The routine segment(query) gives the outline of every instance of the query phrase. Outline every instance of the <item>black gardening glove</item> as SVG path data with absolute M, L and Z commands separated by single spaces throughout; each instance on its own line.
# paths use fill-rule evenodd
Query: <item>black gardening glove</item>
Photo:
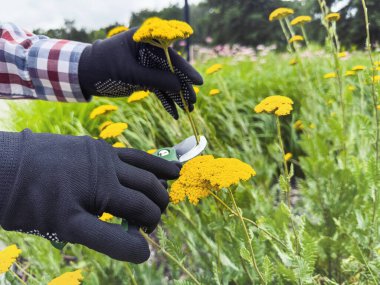
M 112 97 L 121 97 L 128 96 L 135 91 L 142 90 L 149 90 L 155 93 L 158 97 L 167 111 L 176 119 L 178 119 L 178 113 L 175 106 L 175 103 L 184 108 L 179 94 L 180 88 L 183 91 L 185 100 L 188 105 L 190 110 L 193 110 L 193 105 L 196 101 L 196 96 L 194 91 L 192 85 L 201 85 L 203 80 L 200 74 L 185 60 L 170 48 L 169 52 L 174 66 L 176 75 L 171 73 L 162 49 L 147 44 L 135 42 L 132 37 L 137 29 L 132 29 L 126 32 L 122 33 L 105 40 L 99 40 L 84 50 L 79 61 L 79 79 L 82 91 L 88 99 L 93 95 Z
M 105 142 L 87 137 L 81 137 L 46 134 L 34 134 L 28 130 L 20 133 L 10 133 L 0 132 L 0 225 L 6 230 L 35 234 L 56 242 L 63 241 L 81 244 L 119 260 L 140 263 L 146 261 L 150 254 L 149 247 L 145 239 L 138 231 L 139 227 L 155 229 L 169 201 L 167 192 L 160 180 L 177 179 L 180 169 L 178 165 L 140 151 L 131 149 L 113 148 Z M 128 233 L 119 225 L 101 221 L 97 218 L 105 211 L 129 221 Z

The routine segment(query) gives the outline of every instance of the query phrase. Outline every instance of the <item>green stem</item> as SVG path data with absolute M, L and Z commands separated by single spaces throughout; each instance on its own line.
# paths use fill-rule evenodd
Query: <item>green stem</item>
M 178 260 L 172 255 L 164 249 L 157 243 L 147 235 L 144 231 L 140 229 L 140 232 L 148 242 L 159 250 L 167 257 L 173 261 L 175 263 L 192 279 L 195 284 L 200 285 L 202 285 L 201 284 L 191 272 Z
M 302 34 L 304 38 L 307 48 L 309 48 L 309 43 L 306 31 L 303 24 L 301 24 L 301 28 Z
M 267 284 L 266 283 L 263 276 L 258 267 L 252 245 L 247 228 L 245 222 L 237 205 L 232 192 L 230 189 L 228 189 L 230 196 L 234 206 L 235 210 L 238 215 L 242 225 L 245 235 L 245 236 L 249 249 L 253 265 L 255 270 L 259 276 L 260 279 L 263 284 Z
M 18 276 L 17 273 L 11 270 L 10 271 L 12 274 L 21 284 L 26 285 L 28 284 Z
M 133 285 L 138 285 L 137 281 L 136 281 L 133 273 L 128 263 L 125 263 L 127 271 L 128 274 Z
M 184 97 L 182 90 L 179 91 L 182 103 L 184 106 L 185 111 L 187 115 L 193 131 L 195 137 L 197 142 L 198 145 L 199 143 L 199 134 L 196 126 L 194 122 L 188 107 L 188 105 Z M 163 48 L 165 53 L 166 58 L 168 62 L 170 69 L 173 74 L 175 74 L 174 68 L 168 51 L 168 48 Z
M 29 278 L 38 283 L 40 282 L 34 277 L 34 276 L 29 273 L 23 268 L 22 267 L 19 263 L 18 265 L 18 262 L 15 262 L 14 265 Z

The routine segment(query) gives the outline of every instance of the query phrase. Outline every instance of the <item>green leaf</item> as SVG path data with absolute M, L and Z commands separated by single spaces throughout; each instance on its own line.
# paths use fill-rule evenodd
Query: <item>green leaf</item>
M 246 246 L 242 246 L 240 249 L 240 256 L 250 264 L 253 265 L 253 261 L 249 252 L 245 247 Z

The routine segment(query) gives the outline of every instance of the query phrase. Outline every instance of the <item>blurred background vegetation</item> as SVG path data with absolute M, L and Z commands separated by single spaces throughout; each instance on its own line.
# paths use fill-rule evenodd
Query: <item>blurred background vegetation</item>
M 239 44 L 247 46 L 267 45 L 278 43 L 278 39 L 282 37 L 281 29 L 273 29 L 273 26 L 268 24 L 268 17 L 271 11 L 278 7 L 283 6 L 296 9 L 298 14 L 311 15 L 314 20 L 309 26 L 309 35 L 311 40 L 322 44 L 325 39 L 324 30 L 319 28 L 321 16 L 318 1 L 312 0 L 289 1 L 273 0 L 207 0 L 196 5 L 191 5 L 190 10 L 191 24 L 194 28 L 195 33 L 191 40 L 195 43 L 206 45 L 231 44 Z M 47 35 L 53 38 L 62 38 L 85 42 L 91 42 L 97 39 L 104 38 L 107 32 L 112 28 L 119 25 L 126 25 L 131 27 L 140 25 L 146 18 L 153 16 L 169 19 L 184 19 L 183 6 L 173 5 L 158 11 L 146 9 L 132 14 L 130 23 L 114 23 L 101 29 L 91 31 L 76 27 L 75 22 L 67 19 L 63 28 L 58 29 L 42 30 L 35 30 L 34 32 Z M 335 11 L 341 13 L 342 17 L 340 24 L 340 39 L 343 46 L 348 49 L 364 48 L 365 38 L 365 24 L 363 20 L 363 11 L 361 7 L 361 0 L 327 0 L 327 4 Z M 369 18 L 370 22 L 371 38 L 374 44 L 380 41 L 380 0 L 366 0 L 367 6 L 370 12 Z M 207 37 L 213 41 L 207 41 Z

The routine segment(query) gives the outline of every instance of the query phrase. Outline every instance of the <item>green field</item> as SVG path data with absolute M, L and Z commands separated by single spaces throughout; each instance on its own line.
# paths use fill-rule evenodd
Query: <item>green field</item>
M 220 157 L 235 157 L 251 165 L 258 174 L 237 188 L 234 194 L 243 215 L 256 223 L 247 225 L 258 267 L 268 284 L 372 284 L 379 283 L 380 259 L 378 190 L 379 184 L 375 145 L 376 137 L 375 108 L 372 100 L 371 65 L 367 53 L 355 52 L 339 61 L 342 84 L 342 98 L 340 96 L 338 79 L 324 79 L 323 75 L 336 69 L 332 54 L 312 46 L 308 51 L 302 52 L 299 62 L 293 66 L 288 64 L 292 56 L 286 53 L 272 53 L 258 57 L 257 61 L 218 58 L 203 62 L 197 62 L 196 66 L 204 76 L 205 84 L 201 87 L 193 118 L 210 143 L 205 153 Z M 240 284 L 259 283 L 258 275 L 253 267 L 240 221 L 222 208 L 212 196 L 195 206 L 187 202 L 169 206 L 160 226 L 152 236 L 164 250 L 153 249 L 150 260 L 140 266 L 116 261 L 79 245 L 69 245 L 61 252 L 52 248 L 49 242 L 41 238 L 0 230 L 0 239 L 7 244 L 17 244 L 23 251 L 19 264 L 27 269 L 27 284 L 43 284 L 65 272 L 81 268 L 85 277 L 84 284 L 194 284 L 185 272 L 166 254 L 172 254 L 201 284 Z M 115 122 L 127 122 L 129 127 L 123 135 L 132 147 L 145 150 L 174 144 L 192 134 L 184 112 L 179 121 L 175 121 L 159 106 L 159 102 L 152 93 L 146 100 L 128 104 L 126 99 L 96 99 L 88 104 L 64 104 L 41 102 L 9 102 L 10 109 L 9 120 L 3 120 L 2 129 L 18 131 L 28 127 L 35 132 L 98 136 L 100 124 L 109 119 Z M 271 114 L 257 114 L 252 110 L 262 99 L 271 95 L 284 95 L 294 100 L 294 109 L 291 115 L 280 117 L 286 152 L 294 154 L 288 164 L 295 171 L 291 181 L 291 208 L 287 204 L 282 173 L 282 154 L 277 140 L 276 117 Z M 89 120 L 89 114 L 93 108 L 104 103 L 117 105 L 120 109 L 106 117 Z M 211 75 L 205 75 L 205 70 L 214 63 L 223 63 L 223 70 Z M 344 72 L 359 64 L 368 68 L 350 77 L 343 76 Z M 227 191 L 219 191 L 218 196 L 232 207 Z M 212 88 L 219 88 L 222 92 L 215 96 L 207 95 Z M 12 284 L 19 284 L 10 272 L 5 275 Z M 294 128 L 294 122 L 302 120 L 302 130 Z M 345 107 L 344 125 L 342 119 L 342 99 Z M 379 86 L 374 84 L 376 93 Z

